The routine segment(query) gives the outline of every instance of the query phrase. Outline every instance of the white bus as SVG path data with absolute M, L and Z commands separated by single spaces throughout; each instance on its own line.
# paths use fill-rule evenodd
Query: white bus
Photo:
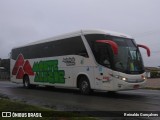
M 39 85 L 60 87 L 79 88 L 83 94 L 89 94 L 93 90 L 117 91 L 122 90 L 129 90 L 133 89 L 144 88 L 146 80 L 144 67 L 142 57 L 139 50 L 139 47 L 145 48 L 149 57 L 150 55 L 150 51 L 148 47 L 143 45 L 136 44 L 133 38 L 127 35 L 103 30 L 81 30 L 79 31 L 39 41 L 19 47 L 12 49 L 11 54 L 11 81 L 17 83 L 21 83 L 28 88 Z

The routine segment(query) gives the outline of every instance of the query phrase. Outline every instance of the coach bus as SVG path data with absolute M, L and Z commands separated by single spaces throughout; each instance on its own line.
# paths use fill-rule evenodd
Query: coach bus
M 101 30 L 82 30 L 75 32 L 35 42 L 19 47 L 13 48 L 11 52 L 11 81 L 17 83 L 23 83 L 24 87 L 29 88 L 33 86 L 51 86 L 60 87 L 77 88 L 84 94 L 89 94 L 93 90 L 117 91 L 124 90 L 130 90 L 134 89 L 143 88 L 145 85 L 146 80 L 144 66 L 141 54 L 139 50 L 139 47 L 146 49 L 147 55 L 150 56 L 150 51 L 148 47 L 144 45 L 136 44 L 135 40 L 131 37 L 127 35 L 119 33 L 109 31 Z

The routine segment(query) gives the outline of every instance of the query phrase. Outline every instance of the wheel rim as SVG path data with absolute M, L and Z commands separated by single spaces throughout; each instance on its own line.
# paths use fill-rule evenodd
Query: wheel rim
M 83 92 L 85 92 L 88 88 L 88 82 L 87 81 L 83 81 L 82 83 L 82 87 L 81 87 Z
M 25 86 L 28 87 L 28 80 L 25 80 Z
M 24 81 L 24 86 L 27 87 L 29 86 L 29 82 L 28 78 L 25 78 Z

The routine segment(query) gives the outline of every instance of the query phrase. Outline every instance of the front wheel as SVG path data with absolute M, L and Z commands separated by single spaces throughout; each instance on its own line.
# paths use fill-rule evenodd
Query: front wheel
M 81 93 L 86 95 L 90 94 L 92 90 L 91 91 L 89 80 L 85 77 L 83 77 L 80 79 L 79 86 Z

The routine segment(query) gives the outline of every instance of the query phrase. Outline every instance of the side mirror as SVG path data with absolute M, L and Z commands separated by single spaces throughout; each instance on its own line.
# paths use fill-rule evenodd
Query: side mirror
M 114 41 L 108 40 L 96 40 L 96 42 L 101 43 L 109 44 L 110 45 L 112 49 L 114 54 L 117 55 L 118 53 L 118 46 Z
M 150 50 L 147 46 L 143 45 L 137 44 L 138 47 L 142 47 L 142 48 L 146 49 L 148 57 L 150 57 Z

